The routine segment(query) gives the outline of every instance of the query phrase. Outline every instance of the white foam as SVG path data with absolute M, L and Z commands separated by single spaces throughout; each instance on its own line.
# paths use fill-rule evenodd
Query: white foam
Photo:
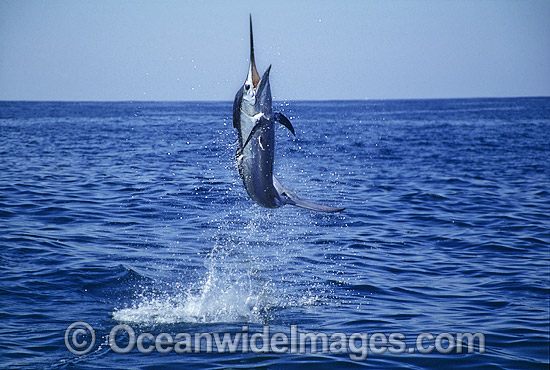
M 290 259 L 295 258 L 295 253 L 288 253 L 289 246 L 277 239 L 271 240 L 272 229 L 263 227 L 271 221 L 257 216 L 244 222 L 240 220 L 236 221 L 230 211 L 231 221 L 221 220 L 215 235 L 214 245 L 205 261 L 207 271 L 203 278 L 193 284 L 189 284 L 183 289 L 178 281 L 166 288 L 151 292 L 151 287 L 146 287 L 130 307 L 116 309 L 113 313 L 113 318 L 118 321 L 131 323 L 152 324 L 195 323 L 264 323 L 270 320 L 270 313 L 273 308 L 281 308 L 305 305 L 316 305 L 320 298 L 307 287 L 305 291 L 296 288 L 296 282 L 284 271 L 279 271 L 279 266 L 291 265 Z

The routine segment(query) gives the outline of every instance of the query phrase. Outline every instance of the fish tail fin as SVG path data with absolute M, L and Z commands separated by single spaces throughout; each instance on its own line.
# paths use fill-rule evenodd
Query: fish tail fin
M 289 190 L 282 186 L 278 180 L 273 175 L 273 181 L 275 188 L 283 200 L 284 199 L 285 203 L 306 209 L 315 211 L 319 212 L 332 213 L 340 212 L 346 209 L 345 208 L 339 207 L 333 207 L 329 206 L 321 205 L 311 202 L 304 200 L 299 197 L 293 192 Z
M 289 204 L 306 209 L 315 211 L 319 212 L 332 213 L 338 213 L 346 209 L 342 207 L 333 207 L 329 206 L 321 205 L 307 201 L 297 197 L 289 197 L 287 203 Z

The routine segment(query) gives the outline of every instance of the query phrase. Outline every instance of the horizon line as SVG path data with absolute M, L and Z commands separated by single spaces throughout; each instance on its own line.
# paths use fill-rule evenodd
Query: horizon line
M 460 100 L 503 99 L 523 99 L 546 98 L 550 98 L 550 96 L 537 95 L 531 96 L 503 96 L 481 97 L 449 97 L 427 98 L 374 98 L 334 99 L 295 99 L 273 100 L 274 102 L 356 102 L 379 101 L 414 101 L 437 100 Z M 232 103 L 234 99 L 228 100 L 184 100 L 170 99 L 148 100 L 125 99 L 107 100 L 97 99 L 78 100 L 56 99 L 6 99 L 0 99 L 0 103 L 17 102 L 40 103 L 152 103 L 156 102 L 177 103 Z

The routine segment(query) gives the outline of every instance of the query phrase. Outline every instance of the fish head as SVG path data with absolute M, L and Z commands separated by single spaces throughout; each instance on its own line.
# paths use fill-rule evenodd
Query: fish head
M 234 127 L 239 128 L 241 124 L 240 119 L 241 112 L 249 117 L 253 117 L 262 112 L 265 116 L 270 117 L 272 113 L 272 109 L 271 94 L 269 82 L 269 73 L 271 66 L 266 70 L 261 78 L 258 72 L 255 61 L 252 22 L 250 16 L 250 50 L 249 67 L 246 79 L 236 95 L 234 103 Z M 247 135 L 245 128 L 245 140 Z
M 256 94 L 261 80 L 255 63 L 253 33 L 251 14 L 249 20 L 250 26 L 250 47 L 249 70 L 246 79 L 243 86 L 243 101 L 250 105 L 256 105 Z
M 249 71 L 246 79 L 243 86 L 243 101 L 250 105 L 255 105 L 256 102 L 257 90 L 260 80 L 254 61 L 252 60 L 250 64 Z
M 269 77 L 271 67 L 270 65 L 261 78 L 255 79 L 252 70 L 252 63 L 248 76 L 242 88 L 242 110 L 252 115 L 259 113 L 263 113 L 267 115 L 270 115 L 272 111 L 272 100 Z

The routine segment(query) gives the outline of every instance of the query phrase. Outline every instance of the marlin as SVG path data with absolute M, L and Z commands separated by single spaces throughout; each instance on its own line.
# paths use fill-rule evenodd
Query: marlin
M 250 55 L 248 75 L 243 85 L 236 94 L 233 107 L 233 126 L 238 130 L 238 147 L 236 155 L 238 169 L 245 188 L 251 199 L 261 206 L 269 208 L 277 208 L 288 204 L 319 212 L 339 212 L 345 209 L 320 205 L 301 199 L 293 192 L 282 185 L 273 174 L 273 169 L 275 145 L 275 123 L 280 123 L 291 131 L 295 137 L 295 131 L 289 119 L 280 113 L 274 113 L 272 107 L 272 98 L 269 80 L 271 64 L 260 79 L 255 63 L 252 20 L 250 15 Z

